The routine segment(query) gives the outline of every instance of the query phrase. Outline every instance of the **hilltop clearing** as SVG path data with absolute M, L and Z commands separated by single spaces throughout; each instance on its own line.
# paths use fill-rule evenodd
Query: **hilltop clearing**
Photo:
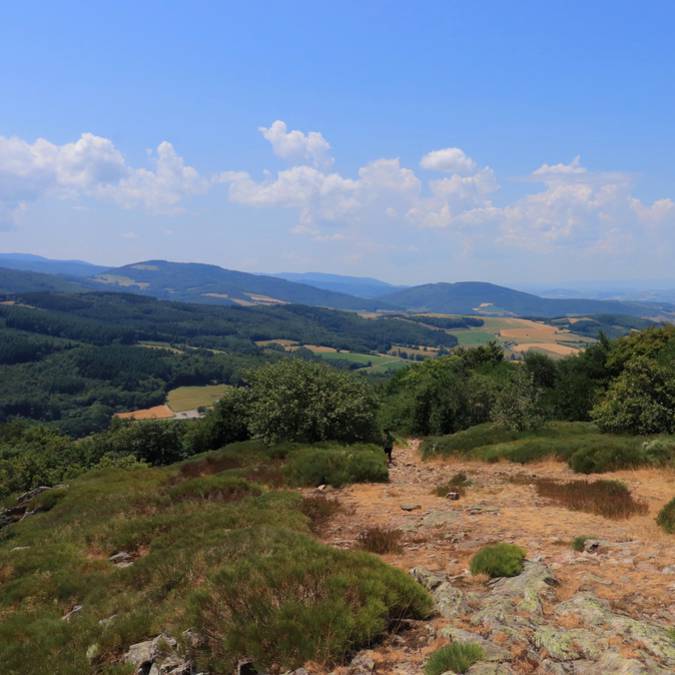
M 622 481 L 647 508 L 643 514 L 618 520 L 566 508 L 538 495 L 535 484 L 542 479 L 564 482 L 580 479 L 563 464 L 551 461 L 526 465 L 493 464 L 457 459 L 421 462 L 418 441 L 395 448 L 389 483 L 351 485 L 329 493 L 342 507 L 322 532 L 322 540 L 343 549 L 357 548 L 363 532 L 371 528 L 400 532 L 397 550 L 381 555 L 382 559 L 406 572 L 415 568 L 417 577 L 430 587 L 441 615 L 356 656 L 355 663 L 374 662 L 373 673 L 419 674 L 432 652 L 455 641 L 481 644 L 487 658 L 468 671 L 472 673 L 597 673 L 601 672 L 668 673 L 675 667 L 675 643 L 669 635 L 675 613 L 675 539 L 656 526 L 656 515 L 675 492 L 675 473 L 671 470 L 643 469 L 602 474 L 602 479 Z M 497 542 L 514 543 L 528 552 L 524 573 L 511 579 L 489 584 L 484 577 L 473 577 L 468 570 L 470 559 L 482 546 Z M 434 488 L 463 473 L 466 485 L 456 502 L 435 494 Z M 580 552 L 571 547 L 575 538 L 585 539 Z M 366 672 L 344 667 L 336 673 Z

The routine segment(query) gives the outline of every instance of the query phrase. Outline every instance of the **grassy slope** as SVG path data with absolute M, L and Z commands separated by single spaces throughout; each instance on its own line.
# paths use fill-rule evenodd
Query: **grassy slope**
M 184 386 L 171 390 L 168 394 L 167 403 L 174 412 L 180 412 L 195 409 L 199 407 L 207 407 L 211 406 L 223 396 L 228 386 L 224 384 L 214 384 L 216 385 L 192 386 Z
M 469 458 L 487 461 L 507 460 L 522 463 L 541 460 L 550 457 L 565 460 L 576 471 L 586 473 L 599 472 L 650 464 L 657 464 L 667 461 L 675 461 L 675 457 L 668 458 L 652 456 L 642 447 L 647 437 L 601 433 L 594 424 L 581 422 L 548 422 L 539 429 L 531 431 L 510 431 L 489 423 L 476 426 L 450 435 L 426 438 L 422 445 L 422 452 L 425 457 L 436 455 L 461 455 Z
M 177 636 L 190 626 L 211 636 L 207 651 L 199 657 L 199 666 L 215 673 L 231 672 L 237 657 L 247 654 L 267 666 L 274 660 L 295 668 L 308 658 L 331 663 L 386 629 L 392 619 L 425 615 L 430 608 L 426 593 L 406 576 L 366 554 L 333 550 L 312 539 L 300 494 L 271 487 L 283 481 L 282 461 L 271 457 L 301 451 L 290 447 L 271 450 L 246 442 L 181 465 L 159 468 L 114 468 L 92 472 L 72 481 L 66 489 L 47 492 L 53 508 L 0 531 L 0 659 L 5 674 L 69 674 L 75 672 L 131 673 L 118 659 L 129 645 L 165 631 Z M 121 569 L 110 563 L 107 557 L 121 550 L 138 557 L 132 566 Z M 292 470 L 293 479 L 303 478 L 302 467 L 310 448 Z M 83 608 L 67 622 L 61 618 L 77 604 Z M 338 455 L 346 451 L 325 446 L 316 452 Z M 371 453 L 366 447 L 345 454 Z M 96 653 L 90 664 L 85 653 Z M 345 600 L 344 588 L 352 589 Z

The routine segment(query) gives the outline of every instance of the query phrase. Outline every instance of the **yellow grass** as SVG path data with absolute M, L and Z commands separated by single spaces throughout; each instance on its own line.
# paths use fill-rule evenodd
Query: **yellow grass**
M 167 400 L 168 405 L 173 412 L 181 412 L 189 410 L 193 410 L 200 407 L 210 407 L 223 396 L 229 385 L 221 384 L 215 385 L 193 386 L 188 386 L 180 387 L 169 392 Z
M 174 411 L 166 405 L 160 405 L 149 408 L 132 411 L 116 413 L 114 416 L 120 419 L 149 420 L 154 419 L 169 419 L 174 417 Z
M 314 353 L 333 353 L 338 351 L 335 348 L 326 346 L 318 345 L 305 345 L 304 348 L 308 349 Z
M 245 294 L 254 301 L 259 304 L 281 305 L 288 304 L 287 302 L 270 296 L 260 294 L 250 293 Z
M 516 352 L 523 353 L 532 350 L 543 350 L 561 356 L 566 356 L 578 353 L 580 351 L 578 348 L 553 342 L 528 342 L 526 343 L 516 344 L 511 347 L 512 350 Z
M 267 340 L 259 340 L 254 342 L 258 346 L 263 347 L 271 345 L 279 345 L 287 349 L 299 345 L 298 341 L 287 339 L 271 339 Z

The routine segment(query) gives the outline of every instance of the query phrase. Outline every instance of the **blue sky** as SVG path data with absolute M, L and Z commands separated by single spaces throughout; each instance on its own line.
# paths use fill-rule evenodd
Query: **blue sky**
M 202 261 L 250 271 L 320 271 L 377 276 L 396 282 L 477 279 L 506 283 L 556 283 L 572 279 L 674 278 L 675 234 L 675 43 L 672 39 L 675 5 L 669 2 L 362 2 L 132 3 L 7 3 L 0 25 L 0 249 L 118 264 L 149 258 Z

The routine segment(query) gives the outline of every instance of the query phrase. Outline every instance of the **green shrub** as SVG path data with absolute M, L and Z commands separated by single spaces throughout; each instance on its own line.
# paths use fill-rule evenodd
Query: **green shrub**
M 296 485 L 315 486 L 326 484 L 338 487 L 348 483 L 363 482 L 384 482 L 388 480 L 388 470 L 385 456 L 381 448 L 373 445 L 360 445 L 344 446 L 329 445 L 300 448 L 290 452 L 284 471 L 289 483 Z
M 636 356 L 627 362 L 625 368 L 611 384 L 604 397 L 591 411 L 591 416 L 603 431 L 642 434 L 675 432 L 675 375 L 671 363 L 667 366 L 645 356 Z
M 675 462 L 675 437 L 670 436 L 652 439 L 643 443 L 642 447 L 645 463 L 656 466 L 663 466 L 671 464 Z
M 402 550 L 399 541 L 402 534 L 400 530 L 377 527 L 371 527 L 361 532 L 357 538 L 357 545 L 361 548 L 367 551 L 378 554 L 397 553 Z
M 392 624 L 406 618 L 424 618 L 430 613 L 432 605 L 427 592 L 407 575 L 386 565 L 370 554 L 332 549 L 299 534 L 281 531 L 258 533 L 243 557 L 214 574 L 206 587 L 195 595 L 195 626 L 208 639 L 206 663 L 198 665 L 220 672 L 230 672 L 238 655 L 247 654 L 259 668 L 268 668 L 275 662 L 285 669 L 297 668 L 309 659 L 328 664 L 334 663 L 356 649 L 369 644 Z
M 534 481 L 538 495 L 551 499 L 558 504 L 571 510 L 588 512 L 614 519 L 625 519 L 635 515 L 643 515 L 648 512 L 648 505 L 644 501 L 634 498 L 629 489 L 624 483 L 614 480 L 601 480 L 591 481 L 583 480 L 561 481 L 545 478 L 539 478 Z
M 572 540 L 571 545 L 572 549 L 578 552 L 584 551 L 586 541 L 597 538 L 596 537 L 587 535 L 581 535 L 576 537 Z
M 675 458 L 675 439 L 667 437 L 652 440 L 646 443 L 637 436 L 602 433 L 592 424 L 581 422 L 558 422 L 547 423 L 535 431 L 513 431 L 493 425 L 481 425 L 447 436 L 427 438 L 422 445 L 421 450 L 424 457 L 436 455 L 458 455 L 486 461 L 498 461 L 503 459 L 524 464 L 552 457 L 566 461 L 573 470 L 579 473 L 603 472 L 648 465 L 663 465 Z
M 251 495 L 256 496 L 261 494 L 261 488 L 245 479 L 228 475 L 212 475 L 187 480 L 170 488 L 169 495 L 174 500 L 186 500 L 191 499 L 225 501 L 237 501 Z
M 348 443 L 358 441 L 373 441 L 377 434 L 376 416 L 377 412 L 377 399 L 369 383 L 363 378 L 333 368 L 325 364 L 294 359 L 285 359 L 275 363 L 259 368 L 250 375 L 250 393 L 251 401 L 248 411 L 248 427 L 252 435 L 264 439 L 268 444 L 282 441 L 313 442 L 332 440 Z
M 464 472 L 458 472 L 451 477 L 448 481 L 437 486 L 434 490 L 434 494 L 440 497 L 446 497 L 451 492 L 456 492 L 461 495 L 465 494 L 467 489 L 471 482 Z
M 340 503 L 334 499 L 329 499 L 322 495 L 304 497 L 300 507 L 303 514 L 309 518 L 310 528 L 315 533 L 320 532 L 323 527 L 330 519 L 334 515 L 341 510 Z
M 502 543 L 490 545 L 484 547 L 477 552 L 470 561 L 470 570 L 473 575 L 480 574 L 486 574 L 492 578 L 501 577 L 509 577 L 516 576 L 522 572 L 523 568 L 523 562 L 527 553 L 521 548 L 512 544 Z
M 195 452 L 219 448 L 228 444 L 248 439 L 250 435 L 247 423 L 250 404 L 250 394 L 248 390 L 243 388 L 232 388 L 227 390 L 224 395 L 216 404 L 212 410 L 208 412 L 204 418 L 192 424 L 186 434 L 186 446 Z
M 424 671 L 425 675 L 441 675 L 446 672 L 451 671 L 455 673 L 464 673 L 475 663 L 485 657 L 482 649 L 478 644 L 472 643 L 462 643 L 458 642 L 443 647 L 433 652 L 426 663 Z
M 543 422 L 539 390 L 534 384 L 534 376 L 527 369 L 517 368 L 512 373 L 508 381 L 499 390 L 495 398 L 491 413 L 491 418 L 497 425 L 513 431 L 525 431 L 539 428 Z
M 673 498 L 661 509 L 657 517 L 657 524 L 668 533 L 675 534 L 675 498 Z

